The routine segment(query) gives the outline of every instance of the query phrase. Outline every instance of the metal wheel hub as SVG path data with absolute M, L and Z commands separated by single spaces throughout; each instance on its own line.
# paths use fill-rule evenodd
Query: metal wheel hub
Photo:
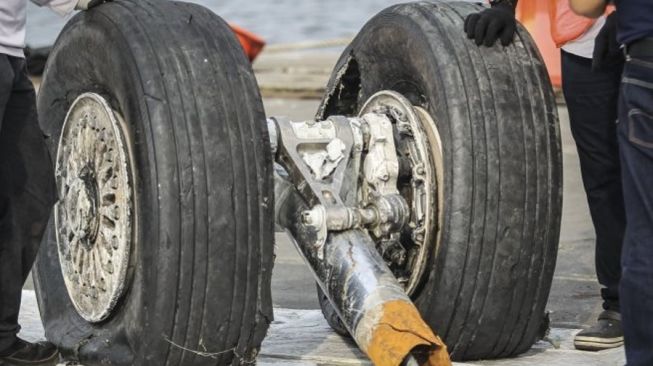
M 69 188 L 69 196 L 73 197 L 77 197 L 77 200 L 66 200 L 66 215 L 69 219 L 71 232 L 80 242 L 86 249 L 90 250 L 97 237 L 97 231 L 99 227 L 99 218 L 97 214 L 98 207 L 97 190 L 94 179 L 89 173 L 90 169 L 86 167 L 81 171 L 82 175 L 78 177 L 74 178 Z
M 104 98 L 97 94 L 87 93 L 77 98 L 70 108 L 63 125 L 56 161 L 56 177 L 59 200 L 55 207 L 56 236 L 62 273 L 71 301 L 80 315 L 89 322 L 99 322 L 108 318 L 126 288 L 129 259 L 133 234 L 133 199 L 130 156 L 120 118 L 109 106 Z
M 393 121 L 395 147 L 400 166 L 397 183 L 399 191 L 410 207 L 410 221 L 396 238 L 375 238 L 379 250 L 397 278 L 405 287 L 407 293 L 411 295 L 416 291 L 422 279 L 428 264 L 429 254 L 439 246 L 439 231 L 442 219 L 442 171 L 443 165 L 441 140 L 435 123 L 427 111 L 418 106 L 414 106 L 401 94 L 391 91 L 381 91 L 370 98 L 359 112 L 360 116 L 370 113 L 386 115 Z M 362 199 L 371 193 L 365 191 L 365 185 L 360 195 Z

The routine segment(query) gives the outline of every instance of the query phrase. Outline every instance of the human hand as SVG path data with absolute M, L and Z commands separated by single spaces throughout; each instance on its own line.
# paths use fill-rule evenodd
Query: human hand
M 466 19 L 464 25 L 464 29 L 469 39 L 474 39 L 477 45 L 483 44 L 488 47 L 492 47 L 499 38 L 503 47 L 512 43 L 517 27 L 515 16 L 515 5 L 510 1 L 502 1 L 491 7 L 478 13 L 470 14 Z

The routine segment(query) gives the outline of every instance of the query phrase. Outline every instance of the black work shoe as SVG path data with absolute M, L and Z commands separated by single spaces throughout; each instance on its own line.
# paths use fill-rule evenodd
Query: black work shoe
M 607 310 L 601 313 L 596 324 L 591 327 L 580 332 L 575 336 L 574 343 L 576 349 L 590 351 L 599 351 L 622 346 L 624 342 L 623 332 L 621 324 L 621 316 L 618 312 Z
M 56 347 L 52 344 L 48 342 L 31 343 L 18 338 L 14 344 L 14 345 L 0 354 L 0 366 L 54 366 L 58 363 L 59 357 L 59 353 Z

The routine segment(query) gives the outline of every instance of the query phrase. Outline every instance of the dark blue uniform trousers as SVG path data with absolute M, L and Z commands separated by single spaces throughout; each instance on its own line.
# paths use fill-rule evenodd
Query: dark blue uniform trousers
M 596 236 L 595 259 L 598 281 L 602 286 L 603 309 L 619 312 L 619 283 L 621 275 L 621 257 L 623 238 L 626 222 L 624 207 L 617 130 L 619 86 L 622 72 L 620 67 L 608 68 L 597 71 L 592 71 L 592 60 L 584 58 L 562 51 L 562 66 L 563 90 L 570 119 L 570 127 L 577 147 L 583 183 Z
M 627 223 L 622 259 L 621 306 L 625 336 L 627 361 L 629 366 L 653 366 L 653 59 L 628 59 L 623 74 L 618 127 L 622 166 L 623 184 Z

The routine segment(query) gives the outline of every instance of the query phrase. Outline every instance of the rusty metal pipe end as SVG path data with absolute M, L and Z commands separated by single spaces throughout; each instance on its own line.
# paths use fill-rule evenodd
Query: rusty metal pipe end
M 400 300 L 394 300 L 382 304 L 380 308 L 374 309 L 371 313 L 375 319 L 375 324 L 368 331 L 369 342 L 362 348 L 375 365 L 393 366 L 402 365 L 424 365 L 441 366 L 452 365 L 445 345 L 439 337 L 435 335 L 422 319 L 413 303 Z

